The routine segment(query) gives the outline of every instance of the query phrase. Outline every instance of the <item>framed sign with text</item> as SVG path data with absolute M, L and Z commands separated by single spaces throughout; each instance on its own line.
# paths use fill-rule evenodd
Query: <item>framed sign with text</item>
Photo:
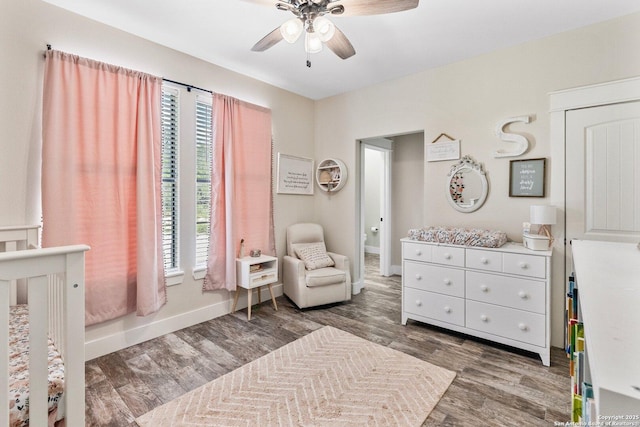
M 277 166 L 277 193 L 282 194 L 314 195 L 313 174 L 313 169 L 314 163 L 313 159 L 299 157 L 278 153 Z
M 509 187 L 509 197 L 545 197 L 545 168 L 546 158 L 536 158 L 538 159 L 515 160 L 510 160 Z

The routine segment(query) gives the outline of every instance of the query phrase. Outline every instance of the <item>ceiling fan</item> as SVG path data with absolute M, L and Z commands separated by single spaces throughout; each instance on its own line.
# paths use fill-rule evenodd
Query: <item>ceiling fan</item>
M 265 36 L 252 47 L 252 51 L 262 52 L 270 48 L 282 40 L 295 44 L 304 31 L 305 35 L 305 50 L 308 54 L 321 52 L 324 44 L 340 58 L 346 59 L 356 54 L 354 48 L 344 33 L 333 24 L 325 15 L 335 15 L 352 16 L 386 14 L 412 9 L 418 6 L 419 0 L 281 0 L 274 3 L 277 9 L 290 12 L 295 16 Z M 263 0 L 249 0 L 263 4 L 270 2 Z M 311 62 L 307 56 L 307 66 L 311 67 Z

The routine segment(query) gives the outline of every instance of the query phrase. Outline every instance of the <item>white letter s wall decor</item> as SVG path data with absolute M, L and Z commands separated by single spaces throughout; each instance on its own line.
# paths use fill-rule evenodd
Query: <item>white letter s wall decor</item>
M 530 116 L 520 116 L 518 117 L 508 118 L 501 121 L 496 125 L 495 132 L 498 137 L 502 140 L 509 143 L 515 144 L 513 151 L 499 150 L 495 151 L 493 154 L 495 158 L 508 157 L 515 157 L 523 154 L 529 149 L 529 142 L 527 138 L 521 135 L 509 133 L 503 131 L 504 127 L 515 122 L 519 122 L 530 123 L 531 119 Z

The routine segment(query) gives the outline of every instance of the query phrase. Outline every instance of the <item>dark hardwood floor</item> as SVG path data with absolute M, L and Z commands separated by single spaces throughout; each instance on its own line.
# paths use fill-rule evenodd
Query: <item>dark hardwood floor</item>
M 279 311 L 274 311 L 269 300 L 255 307 L 251 322 L 246 322 L 246 310 L 214 319 L 87 362 L 86 367 L 86 414 L 87 426 L 135 426 L 135 418 L 150 410 L 313 331 L 325 325 L 330 325 L 377 343 L 393 348 L 442 367 L 456 371 L 457 377 L 422 426 L 553 426 L 554 422 L 569 421 L 570 403 L 568 361 L 561 349 L 552 348 L 551 367 L 544 367 L 537 356 L 411 321 L 405 327 L 400 324 L 401 277 L 397 276 L 386 278 L 378 275 L 377 257 L 367 255 L 366 288 L 350 302 L 312 309 L 299 310 L 285 296 L 277 299 Z

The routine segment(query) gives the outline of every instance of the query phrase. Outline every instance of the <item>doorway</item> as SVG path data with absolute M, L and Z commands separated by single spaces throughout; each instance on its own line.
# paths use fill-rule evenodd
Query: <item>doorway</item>
M 362 158 L 362 172 L 363 178 L 361 182 L 361 219 L 364 247 L 362 259 L 364 266 L 364 254 L 368 252 L 379 255 L 379 268 L 381 276 L 390 276 L 391 264 L 389 249 L 391 245 L 391 201 L 390 197 L 391 191 L 392 140 L 385 138 L 373 139 L 361 142 Z
M 376 248 L 371 227 L 377 228 L 377 238 L 380 254 L 380 275 L 388 276 L 401 274 L 401 252 L 400 239 L 407 236 L 407 229 L 421 226 L 423 220 L 424 178 L 424 131 L 415 131 L 397 135 L 357 140 L 356 180 L 356 225 L 355 229 L 356 255 L 354 262 L 354 294 L 358 294 L 364 285 L 365 250 Z M 368 178 L 381 186 L 380 207 L 374 210 L 379 217 L 371 216 L 373 222 L 365 220 L 366 210 L 366 189 L 368 168 L 365 160 L 366 154 L 365 149 L 377 152 L 385 158 L 377 168 L 383 171 L 375 178 Z

